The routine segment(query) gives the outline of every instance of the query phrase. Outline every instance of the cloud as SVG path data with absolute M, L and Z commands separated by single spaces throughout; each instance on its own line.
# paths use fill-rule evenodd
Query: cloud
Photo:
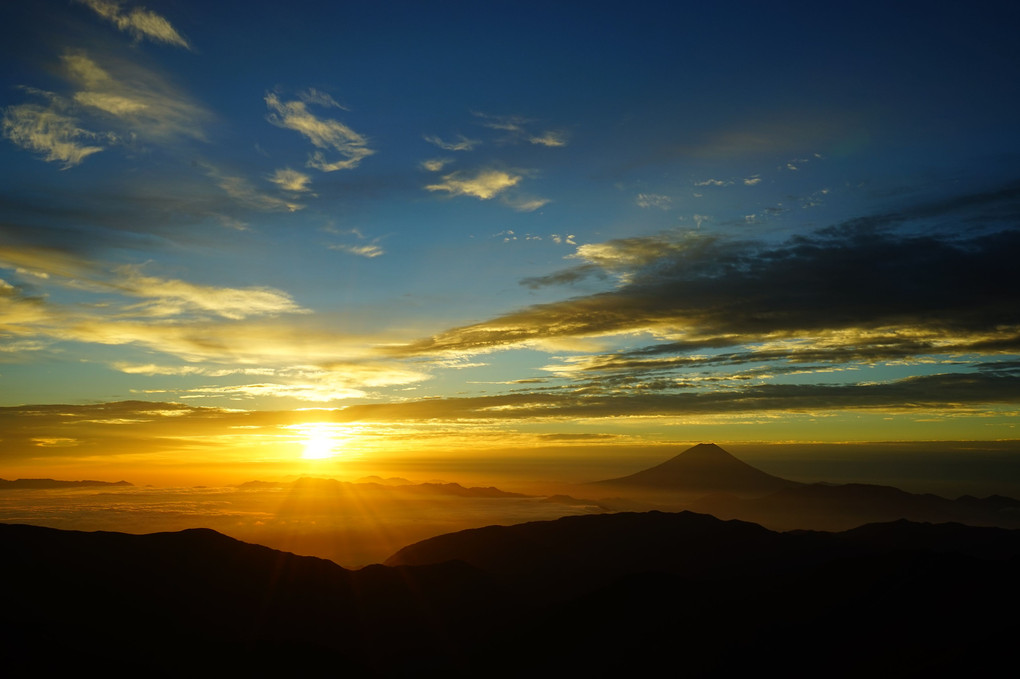
M 733 185 L 733 181 L 726 180 L 710 179 L 694 182 L 694 186 L 700 186 L 698 187 L 709 186 L 719 187 Z
M 128 311 L 155 316 L 176 316 L 189 311 L 208 312 L 229 319 L 239 319 L 259 315 L 300 312 L 304 311 L 290 296 L 281 291 L 265 287 L 234 288 L 194 284 L 185 281 L 144 275 L 138 266 L 128 265 L 115 268 L 113 278 L 104 284 L 128 296 L 145 298 L 143 305 L 128 307 Z
M 636 203 L 639 207 L 646 208 L 656 207 L 663 210 L 669 210 L 672 206 L 672 200 L 669 196 L 658 194 L 651 194 L 639 193 L 636 198 Z
M 69 52 L 62 57 L 63 72 L 76 89 L 72 97 L 73 101 L 99 122 L 105 121 L 107 125 L 122 125 L 146 138 L 165 142 L 178 137 L 204 138 L 203 125 L 212 116 L 187 96 L 155 72 L 130 62 L 107 59 L 102 65 L 83 52 Z
M 83 129 L 76 119 L 60 111 L 58 106 L 45 107 L 35 104 L 22 104 L 4 108 L 2 123 L 3 135 L 17 145 L 27 150 L 42 154 L 46 161 L 61 162 L 64 170 L 79 164 L 88 156 L 101 151 L 106 147 L 95 145 L 95 140 L 102 138 L 99 134 Z
M 515 210 L 522 212 L 529 212 L 534 211 L 542 207 L 551 202 L 549 199 L 523 195 L 508 196 L 504 195 L 500 199 L 502 203 Z
M 329 94 L 313 88 L 310 88 L 299 93 L 298 95 L 301 101 L 326 107 L 339 108 L 343 110 L 349 110 L 348 108 L 341 105 Z
M 439 172 L 447 165 L 453 161 L 453 159 L 447 158 L 438 158 L 426 160 L 421 163 L 421 167 L 426 170 L 432 172 Z
M 903 212 L 858 220 L 772 244 L 705 236 L 665 234 L 579 246 L 573 257 L 586 263 L 534 282 L 557 282 L 604 272 L 616 274 L 622 285 L 615 290 L 531 307 L 476 324 L 452 329 L 393 351 L 410 355 L 489 351 L 510 346 L 536 346 L 555 338 L 580 338 L 645 332 L 687 340 L 692 348 L 718 346 L 721 337 L 730 345 L 830 333 L 836 343 L 842 331 L 850 342 L 862 331 L 882 331 L 910 342 L 930 332 L 963 336 L 1017 330 L 1020 322 L 1015 300 L 1020 297 L 1020 279 L 1012 274 L 1012 253 L 1020 251 L 1020 229 L 1005 227 L 991 232 L 917 231 L 905 227 L 952 209 L 986 209 L 997 200 L 1015 200 L 1016 191 L 987 194 L 978 204 L 960 198 Z
M 524 117 L 508 115 L 509 116 L 492 115 L 480 112 L 473 111 L 472 115 L 481 120 L 480 124 L 485 127 L 492 129 L 515 133 L 514 136 L 524 135 L 526 131 L 524 126 L 534 121 Z
M 758 184 L 762 181 L 761 177 L 757 175 L 752 175 L 754 176 L 743 179 L 743 183 L 748 186 L 753 186 Z
M 338 160 L 328 161 L 323 151 L 315 151 L 309 157 L 307 166 L 326 172 L 356 168 L 364 158 L 375 153 L 374 149 L 369 148 L 367 139 L 338 120 L 318 117 L 308 110 L 305 101 L 281 101 L 275 93 L 267 93 L 264 99 L 271 112 L 267 117 L 268 122 L 279 127 L 296 131 L 305 137 L 318 149 L 334 151 L 342 157 Z M 316 97 L 318 103 L 322 98 Z
M 563 147 L 567 145 L 568 136 L 566 132 L 559 130 L 547 130 L 540 133 L 532 133 L 528 129 L 535 120 L 519 116 L 510 115 L 502 116 L 473 111 L 472 115 L 479 119 L 482 126 L 490 129 L 502 131 L 508 133 L 501 141 L 508 142 L 516 142 L 525 141 L 531 144 L 549 147 Z
M 518 184 L 522 180 L 522 175 L 500 170 L 482 170 L 473 175 L 462 172 L 456 172 L 443 176 L 441 183 L 428 185 L 424 188 L 430 191 L 443 191 L 455 196 L 463 195 L 476 197 L 482 200 L 487 200 Z
M 424 140 L 444 150 L 451 151 L 471 151 L 482 142 L 478 140 L 469 139 L 463 135 L 458 135 L 458 140 L 454 142 L 448 142 L 435 135 L 425 135 Z
M 102 64 L 84 52 L 69 51 L 61 57 L 59 73 L 71 84 L 67 95 L 27 87 L 22 88 L 31 95 L 44 99 L 45 103 L 24 103 L 3 109 L 2 129 L 4 136 L 20 147 L 42 154 L 45 160 L 62 162 L 65 169 L 78 165 L 87 157 L 114 145 L 131 145 L 148 142 L 167 144 L 186 138 L 204 140 L 204 124 L 212 118 L 211 114 L 157 73 L 134 62 L 105 58 Z
M 304 205 L 260 192 L 245 179 L 241 177 L 228 175 L 208 164 L 203 164 L 207 174 L 214 179 L 219 187 L 239 204 L 247 208 L 267 212 L 277 212 L 282 211 L 293 212 L 303 209 Z
M 385 254 L 385 251 L 379 246 L 375 244 L 359 245 L 333 244 L 328 246 L 328 248 L 368 258 L 374 258 Z
M 546 131 L 540 135 L 529 137 L 529 143 L 550 147 L 562 147 L 567 145 L 567 138 L 566 133 L 554 131 Z
M 309 191 L 310 175 L 287 168 L 282 168 L 276 170 L 268 179 L 282 189 L 288 191 L 297 193 Z
M 286 378 L 288 384 L 318 384 L 328 378 L 334 385 L 347 378 L 346 388 L 361 389 L 380 384 L 410 384 L 427 376 L 419 370 L 409 370 L 379 356 L 376 347 L 394 338 L 357 335 L 326 327 L 285 292 L 271 288 L 210 285 L 145 273 L 140 266 L 117 266 L 95 263 L 52 249 L 1 246 L 0 268 L 14 271 L 17 276 L 31 276 L 48 294 L 37 294 L 4 278 L 0 293 L 0 342 L 11 353 L 43 350 L 57 342 L 114 346 L 133 345 L 187 362 L 187 366 L 120 364 L 123 370 L 137 374 L 223 375 L 242 374 Z M 56 301 L 66 289 L 74 293 L 74 304 L 65 305 Z M 303 361 L 304 367 L 285 370 L 280 366 L 292 366 Z M 289 316 L 285 324 L 276 319 L 282 314 Z
M 147 39 L 190 49 L 190 45 L 165 18 L 142 7 L 136 7 L 126 11 L 122 10 L 121 3 L 113 0 L 77 0 L 81 3 L 86 5 L 100 16 L 115 24 L 117 28 L 132 35 L 136 41 Z
M 811 384 L 771 384 L 749 385 L 739 390 L 719 390 L 707 393 L 690 391 L 683 393 L 637 393 L 617 395 L 612 398 L 603 393 L 585 393 L 569 389 L 511 393 L 487 396 L 433 399 L 394 403 L 352 405 L 331 414 L 330 420 L 337 422 L 379 421 L 400 422 L 428 420 L 463 421 L 515 421 L 539 419 L 568 420 L 606 418 L 699 416 L 732 413 L 776 412 L 791 413 L 814 413 L 842 410 L 880 409 L 886 412 L 929 412 L 933 410 L 957 410 L 979 405 L 1020 403 L 1020 377 L 946 373 L 914 377 L 880 383 L 861 383 L 837 385 Z

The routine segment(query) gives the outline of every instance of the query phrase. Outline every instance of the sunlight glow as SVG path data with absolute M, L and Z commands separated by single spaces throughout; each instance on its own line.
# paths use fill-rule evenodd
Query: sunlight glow
M 306 460 L 321 460 L 334 458 L 342 454 L 345 446 L 349 441 L 350 437 L 347 433 L 347 428 L 342 425 L 327 423 L 308 423 L 287 427 L 298 431 L 303 437 L 303 447 L 302 458 Z

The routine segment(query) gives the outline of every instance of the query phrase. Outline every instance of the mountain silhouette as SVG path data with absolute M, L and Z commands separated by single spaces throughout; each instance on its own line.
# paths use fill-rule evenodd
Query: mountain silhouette
M 906 519 L 923 522 L 956 522 L 979 526 L 995 526 L 1020 529 L 1020 502 L 1011 498 L 993 496 L 983 499 L 967 496 L 954 500 L 931 494 L 914 494 L 894 487 L 870 484 L 832 484 L 816 483 L 787 488 L 762 497 L 740 498 L 730 495 L 709 495 L 693 501 L 688 505 L 690 509 L 724 518 L 738 518 L 756 522 L 775 530 L 809 529 L 814 530 L 846 530 L 862 524 Z
M 351 677 L 647 676 L 668 665 L 688 677 L 723 677 L 752 672 L 802 676 L 956 676 L 990 672 L 1013 661 L 1013 627 L 1000 616 L 1020 604 L 1014 573 L 1020 562 L 1020 531 L 902 522 L 870 525 L 843 533 L 773 532 L 753 524 L 691 513 L 650 512 L 593 515 L 464 531 L 409 545 L 382 564 L 351 571 L 325 560 L 294 555 L 238 541 L 207 529 L 145 535 L 90 533 L 0 523 L 0 578 L 0 664 L 5 676 L 40 676 L 101 666 L 106 676 L 216 677 L 315 674 Z
M 688 449 L 663 463 L 624 477 L 594 482 L 594 485 L 621 489 L 684 493 L 699 493 L 724 492 L 742 495 L 761 495 L 796 486 L 801 484 L 768 474 L 738 459 L 715 444 L 703 442 Z
M 0 479 L 0 490 L 7 489 L 58 489 L 100 486 L 115 487 L 130 487 L 134 485 L 124 480 L 116 482 L 110 482 L 91 480 L 69 481 L 49 479 L 24 479 L 10 480 Z

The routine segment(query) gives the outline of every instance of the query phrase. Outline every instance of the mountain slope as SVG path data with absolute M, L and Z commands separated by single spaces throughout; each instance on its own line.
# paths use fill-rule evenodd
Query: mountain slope
M 624 477 L 595 482 L 594 485 L 624 489 L 640 489 L 689 493 L 727 492 L 744 495 L 759 495 L 801 485 L 796 482 L 770 475 L 743 462 L 716 445 L 702 443 L 688 449 L 663 463 Z
M 775 530 L 807 529 L 816 530 L 844 530 L 868 523 L 895 521 L 899 519 L 937 523 L 958 522 L 976 526 L 998 526 L 1008 528 L 1020 528 L 1020 503 L 1009 498 L 997 497 L 982 499 L 968 497 L 952 500 L 935 495 L 910 493 L 893 487 L 868 484 L 823 484 L 819 483 L 787 488 L 762 497 L 738 498 L 731 495 L 710 495 L 691 502 L 690 509 L 724 518 L 736 518 L 756 522 Z
M 1000 617 L 1020 604 L 1015 572 L 1020 563 L 1020 531 L 902 522 L 869 526 L 844 533 L 778 533 L 747 523 L 694 514 L 649 513 L 588 516 L 466 531 L 407 546 L 384 565 L 349 571 L 330 562 L 243 543 L 205 529 L 146 535 L 77 532 L 0 523 L 0 612 L 0 667 L 6 677 L 40 676 L 102 666 L 104 675 L 188 677 L 325 675 L 350 677 L 471 676 L 644 676 L 668 665 L 689 678 L 779 672 L 787 676 L 957 676 L 988 672 L 1013 659 L 1013 628 Z

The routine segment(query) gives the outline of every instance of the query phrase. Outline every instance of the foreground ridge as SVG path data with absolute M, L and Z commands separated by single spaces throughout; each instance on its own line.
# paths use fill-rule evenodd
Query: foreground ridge
M 34 671 L 35 658 L 46 657 L 49 671 L 96 661 L 167 677 L 330 670 L 352 676 L 406 676 L 439 672 L 452 676 L 584 673 L 595 677 L 648 672 L 681 654 L 689 676 L 704 677 L 773 669 L 805 675 L 823 664 L 833 676 L 930 674 L 934 676 L 988 670 L 1012 657 L 1011 628 L 998 622 L 998 612 L 1020 603 L 1014 572 L 1020 561 L 1020 531 L 904 521 L 871 525 L 840 533 L 770 531 L 758 525 L 689 512 L 647 512 L 592 515 L 461 531 L 407 546 L 382 564 L 351 571 L 330 562 L 243 543 L 206 529 L 144 535 L 88 533 L 0 523 L 0 577 L 19 586 L 0 590 L 5 619 L 1 643 L 14 676 Z

